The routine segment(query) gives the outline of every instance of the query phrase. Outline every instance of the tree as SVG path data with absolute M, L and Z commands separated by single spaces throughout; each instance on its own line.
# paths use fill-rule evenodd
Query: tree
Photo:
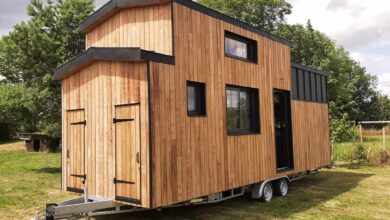
M 206 6 L 214 9 L 235 18 L 250 24 L 261 29 L 268 31 L 273 31 L 279 25 L 285 22 L 285 16 L 291 13 L 292 6 L 284 0 L 198 0 L 198 2 Z
M 18 102 L 25 101 L 22 94 L 18 94 L 18 88 L 24 93 L 29 93 L 29 105 L 24 108 L 23 112 L 27 114 L 31 121 L 24 121 L 15 125 L 18 131 L 40 132 L 54 138 L 60 138 L 61 120 L 61 107 L 60 86 L 59 82 L 53 79 L 53 70 L 84 50 L 84 36 L 78 29 L 78 25 L 89 14 L 94 10 L 94 0 L 59 0 L 55 2 L 48 0 L 45 3 L 40 0 L 32 0 L 28 8 L 28 14 L 31 18 L 29 21 L 18 24 L 14 28 L 8 35 L 3 37 L 0 41 L 0 76 L 5 77 L 4 82 L 10 84 L 5 86 L 11 88 L 10 93 L 15 92 L 14 99 Z M 13 94 L 3 94 L 0 97 L 2 99 Z

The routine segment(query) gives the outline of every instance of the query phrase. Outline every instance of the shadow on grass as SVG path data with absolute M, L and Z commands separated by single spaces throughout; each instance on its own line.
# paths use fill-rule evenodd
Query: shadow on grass
M 299 213 L 314 207 L 320 203 L 327 201 L 341 194 L 349 191 L 354 188 L 363 180 L 373 175 L 370 174 L 357 173 L 347 172 L 326 172 L 326 171 L 314 176 L 309 176 L 292 184 L 289 195 L 285 198 L 275 197 L 271 203 L 262 203 L 252 200 L 249 195 L 230 200 L 217 204 L 197 206 L 193 206 L 165 209 L 160 212 L 154 210 L 135 213 L 107 216 L 101 217 L 96 219 L 150 219 L 238 219 L 247 218 L 252 219 L 287 218 L 292 215 Z
M 43 168 L 33 169 L 30 171 L 38 173 L 43 173 L 54 174 L 61 173 L 61 171 L 62 171 L 60 167 L 41 167 Z

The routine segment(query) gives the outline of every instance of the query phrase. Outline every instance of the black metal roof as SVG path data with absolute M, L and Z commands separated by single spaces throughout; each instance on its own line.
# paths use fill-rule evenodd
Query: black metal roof
M 100 60 L 111 61 L 121 61 L 125 62 L 132 61 L 150 61 L 163 63 L 170 64 L 174 65 L 174 57 L 170 56 L 149 51 L 143 50 L 139 48 L 103 48 L 91 47 L 86 51 L 58 68 L 54 72 L 54 79 L 61 79 L 73 73 L 78 71 L 87 66 L 95 62 Z

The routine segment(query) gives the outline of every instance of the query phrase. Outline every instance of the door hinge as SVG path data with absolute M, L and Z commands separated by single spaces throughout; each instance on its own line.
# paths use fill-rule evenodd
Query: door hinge
M 135 184 L 135 182 L 120 180 L 119 180 L 115 178 L 114 178 L 113 182 L 115 183 L 113 184 Z
M 127 119 L 119 119 L 113 118 L 113 123 L 116 124 L 114 123 L 124 122 L 133 121 L 135 120 L 131 118 Z
M 136 162 L 139 163 L 140 163 L 140 154 L 138 151 L 136 154 Z
M 70 124 L 72 125 L 86 125 L 86 120 L 78 122 L 74 122 Z

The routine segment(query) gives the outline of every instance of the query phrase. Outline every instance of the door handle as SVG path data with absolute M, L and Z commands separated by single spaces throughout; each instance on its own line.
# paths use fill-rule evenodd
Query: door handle
M 69 149 L 68 148 L 66 153 L 68 160 L 70 156 L 70 154 Z
M 136 154 L 136 162 L 139 163 L 140 163 L 140 154 L 138 151 Z

